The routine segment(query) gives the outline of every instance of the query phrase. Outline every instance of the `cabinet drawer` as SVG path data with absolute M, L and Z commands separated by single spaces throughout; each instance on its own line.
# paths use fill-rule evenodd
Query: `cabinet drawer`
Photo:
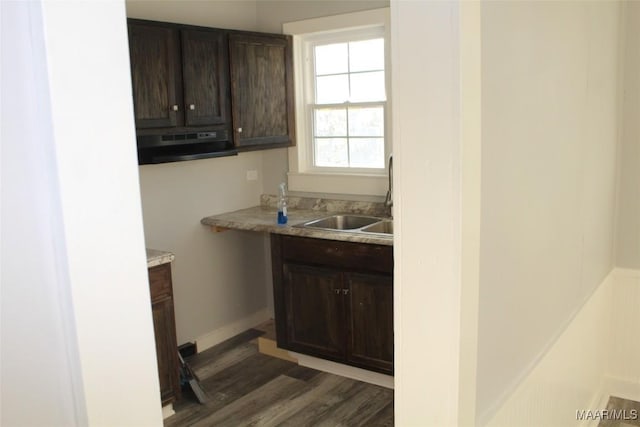
M 150 289 L 151 299 L 154 302 L 160 299 L 172 296 L 171 268 L 169 263 L 167 263 L 148 269 Z
M 318 264 L 351 269 L 385 273 L 393 273 L 393 246 L 338 241 L 288 236 L 282 236 L 282 255 L 283 261 L 290 261 L 307 264 Z

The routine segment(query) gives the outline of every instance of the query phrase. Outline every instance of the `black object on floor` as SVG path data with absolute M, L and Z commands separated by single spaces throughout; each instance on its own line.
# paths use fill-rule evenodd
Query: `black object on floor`
M 178 355 L 180 362 L 180 372 L 181 386 L 184 387 L 189 386 L 198 400 L 200 404 L 204 404 L 208 401 L 208 397 L 200 385 L 199 380 L 193 371 L 188 363 L 183 359 L 182 355 L 178 351 Z

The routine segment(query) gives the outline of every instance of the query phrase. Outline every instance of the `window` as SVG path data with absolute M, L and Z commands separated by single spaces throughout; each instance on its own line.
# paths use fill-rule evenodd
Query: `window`
M 386 164 L 391 151 L 389 137 L 390 133 L 388 29 L 388 8 L 284 24 L 284 33 L 294 34 L 294 59 L 295 65 L 297 146 L 289 150 L 289 188 L 296 191 L 372 195 L 383 195 L 386 191 Z
M 311 110 L 312 156 L 313 168 L 372 168 L 385 169 L 385 148 L 384 141 L 386 92 L 385 87 L 385 70 L 384 37 L 354 39 L 351 34 L 347 34 L 343 42 L 309 43 L 312 72 L 306 76 L 312 79 L 313 91 L 313 98 L 309 104 Z

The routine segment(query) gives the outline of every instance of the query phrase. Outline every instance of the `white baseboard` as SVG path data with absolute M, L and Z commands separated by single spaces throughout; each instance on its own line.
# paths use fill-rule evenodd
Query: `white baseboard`
M 478 426 L 507 427 L 517 425 L 523 427 L 532 427 L 552 425 L 572 426 L 585 425 L 577 419 L 577 410 L 594 410 L 604 403 L 606 408 L 607 390 L 604 384 L 604 376 L 607 364 L 612 298 L 614 284 L 614 276 L 611 272 L 592 294 L 561 329 L 557 335 L 529 368 L 527 373 L 511 393 L 497 408 L 491 407 L 486 411 L 479 414 L 477 421 Z
M 302 366 L 361 381 L 391 389 L 394 389 L 394 377 L 334 362 L 321 359 L 314 357 L 293 352 L 288 352 L 294 357 L 298 359 L 298 364 Z
M 636 401 L 640 401 L 640 382 L 631 381 L 626 379 L 607 376 L 605 379 L 605 389 L 607 393 L 607 397 L 613 396 Z
M 570 419 L 574 410 L 604 410 L 611 395 L 640 402 L 640 341 L 636 332 L 640 319 L 637 309 L 640 298 L 640 270 L 622 269 L 615 268 L 605 279 L 565 327 L 554 342 L 538 359 L 528 374 L 494 413 L 487 420 L 486 413 L 480 415 L 478 425 L 496 427 L 511 426 L 515 425 L 533 427 L 544 425 L 568 425 L 596 427 L 600 421 L 598 417 L 587 422 Z M 529 414 L 525 419 L 521 414 Z
M 606 408 L 609 400 L 610 395 L 607 388 L 606 381 L 603 381 L 598 391 L 594 394 L 594 398 L 590 404 L 586 409 L 594 411 L 601 410 Z M 600 423 L 600 419 L 597 417 L 595 417 L 589 422 L 587 427 L 598 427 Z
M 201 352 L 218 344 L 246 330 L 256 326 L 266 321 L 271 317 L 268 309 L 264 308 L 246 317 L 224 326 L 201 336 L 196 339 L 196 343 L 198 352 Z

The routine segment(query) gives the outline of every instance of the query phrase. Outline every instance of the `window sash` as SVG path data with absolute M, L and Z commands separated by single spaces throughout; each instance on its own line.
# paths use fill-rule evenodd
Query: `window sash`
M 352 173 L 372 173 L 385 170 L 386 166 L 385 164 L 387 137 L 387 129 L 386 122 L 387 114 L 386 101 L 380 101 L 376 102 L 350 102 L 330 104 L 310 104 L 308 110 L 308 121 L 311 125 L 311 137 L 309 155 L 309 165 L 312 171 L 341 172 Z M 368 135 L 351 133 L 349 127 L 349 109 L 367 108 L 368 107 L 382 107 L 382 124 L 383 130 L 382 134 L 374 134 Z M 364 139 L 382 139 L 383 147 L 382 157 L 380 161 L 379 167 L 372 167 L 352 166 L 352 162 L 350 156 L 352 145 L 352 141 Z M 347 166 L 330 166 L 320 165 L 317 156 L 317 146 L 316 141 L 319 139 L 345 139 L 347 144 Z M 315 112 L 324 109 L 338 109 L 346 111 L 346 125 L 344 134 L 320 135 L 317 131 Z
M 374 32 L 360 33 L 355 36 L 350 33 L 331 40 L 326 38 L 307 42 L 307 70 L 306 77 L 309 90 L 307 94 L 307 123 L 310 139 L 307 155 L 308 161 L 308 168 L 312 171 L 351 173 L 378 173 L 385 170 L 385 160 L 387 148 L 387 125 L 388 121 L 386 104 L 387 90 L 387 72 L 386 67 L 388 63 L 387 53 L 385 50 L 385 68 L 381 69 L 377 67 L 371 69 L 352 71 L 349 67 L 345 72 L 316 74 L 316 60 L 315 51 L 316 47 L 339 43 L 347 43 L 382 38 L 386 42 L 384 34 L 378 27 Z M 318 102 L 318 78 L 333 76 L 346 76 L 348 83 L 348 97 L 354 96 L 351 92 L 351 76 L 360 75 L 373 72 L 382 72 L 384 76 L 381 97 L 363 101 L 325 102 Z M 349 110 L 369 107 L 382 107 L 382 116 L 381 120 L 382 134 L 366 135 L 351 133 L 349 118 Z M 357 166 L 357 161 L 352 161 L 351 154 L 357 139 L 381 139 L 383 148 L 382 156 L 379 160 L 380 153 L 372 153 L 376 166 L 370 167 Z M 345 111 L 344 133 L 339 133 L 328 135 L 324 133 L 320 134 L 316 120 L 316 112 L 320 110 L 330 110 L 332 109 Z M 342 156 L 346 156 L 346 166 L 326 166 L 318 157 L 318 141 L 323 140 L 346 141 L 346 147 L 341 147 Z M 339 160 L 345 161 L 344 157 Z

